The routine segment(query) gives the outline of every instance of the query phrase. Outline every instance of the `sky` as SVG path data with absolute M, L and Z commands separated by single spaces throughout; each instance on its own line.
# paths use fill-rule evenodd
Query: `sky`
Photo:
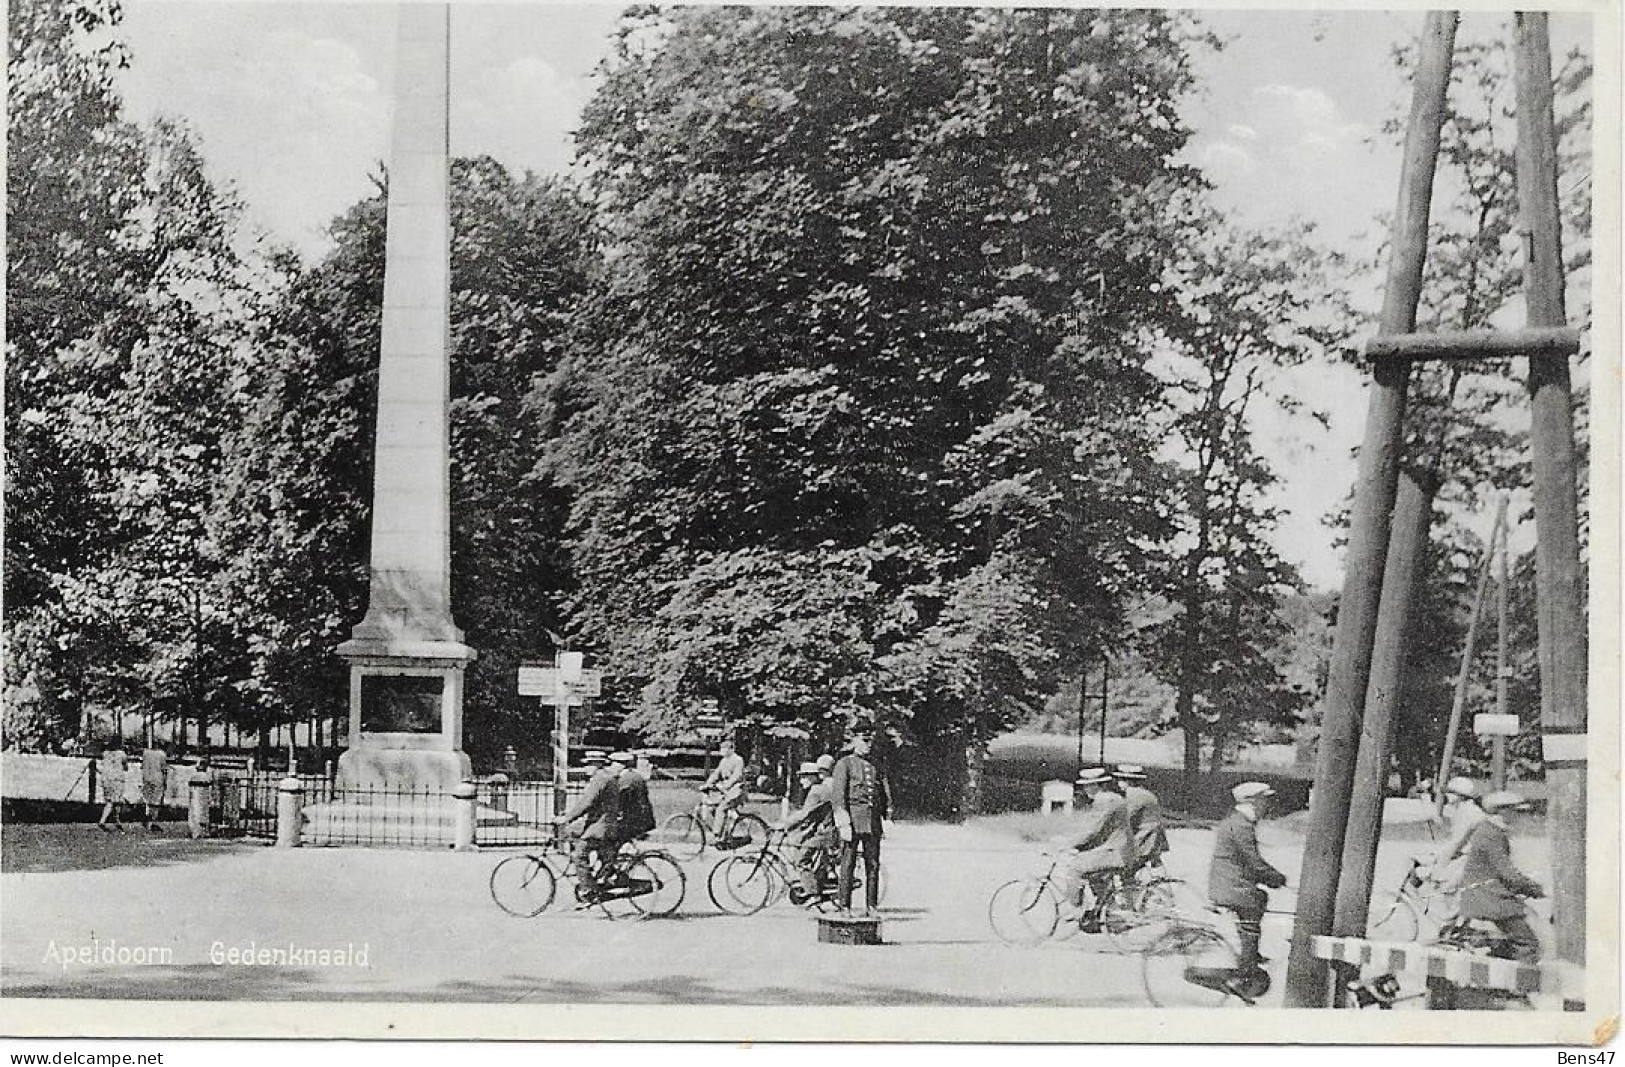
M 126 0 L 123 34 L 132 58 L 122 86 L 131 117 L 144 121 L 158 114 L 184 119 L 197 135 L 215 177 L 235 188 L 253 226 L 313 257 L 323 253 L 328 221 L 374 189 L 370 179 L 387 153 L 393 87 L 394 7 L 388 4 Z M 1186 153 L 1215 183 L 1215 199 L 1241 222 L 1264 227 L 1284 225 L 1295 216 L 1314 223 L 1326 244 L 1353 256 L 1374 246 L 1377 216 L 1393 209 L 1400 154 L 1378 130 L 1409 98 L 1389 55 L 1396 43 L 1413 38 L 1422 23 L 1421 11 L 1300 11 L 1209 11 L 1203 18 L 1227 45 L 1197 58 L 1193 69 L 1201 89 L 1184 106 L 1194 135 Z M 458 2 L 451 9 L 451 149 L 454 155 L 489 154 L 511 169 L 558 173 L 570 165 L 572 130 L 594 87 L 592 71 L 607 51 L 619 4 Z M 1287 374 L 1287 389 L 1331 418 L 1329 429 L 1302 418 L 1264 416 L 1257 427 L 1283 478 L 1274 500 L 1284 511 L 1277 546 L 1314 587 L 1340 587 L 1342 561 L 1322 518 L 1341 503 L 1352 485 L 1366 404 L 1363 373 L 1356 368 L 1320 366 Z M 1554 55 L 1589 41 L 1589 18 L 1556 14 L 1552 21 Z M 1500 15 L 1468 13 L 1459 39 L 1499 32 Z M 1374 307 L 1381 278 L 1374 277 L 1361 302 Z

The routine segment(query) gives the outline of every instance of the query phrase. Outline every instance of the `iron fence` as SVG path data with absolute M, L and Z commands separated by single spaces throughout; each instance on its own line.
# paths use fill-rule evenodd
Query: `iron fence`
M 302 844 L 413 848 L 449 847 L 454 844 L 460 800 L 450 791 L 429 788 L 341 787 L 324 775 L 299 775 L 302 786 L 300 839 Z M 486 847 L 536 846 L 552 839 L 557 819 L 553 784 L 549 781 L 511 781 L 500 775 L 475 782 L 475 845 Z M 216 829 L 219 833 L 269 840 L 276 839 L 280 785 L 287 776 L 268 770 L 217 782 L 217 788 L 236 802 L 219 804 Z M 565 807 L 584 791 L 586 782 L 572 780 L 564 793 Z
M 500 777 L 477 783 L 475 843 L 483 847 L 524 846 L 541 844 L 554 838 L 557 809 L 553 784 L 549 781 L 508 781 Z M 567 807 L 585 788 L 585 781 L 572 780 L 566 789 L 563 804 Z

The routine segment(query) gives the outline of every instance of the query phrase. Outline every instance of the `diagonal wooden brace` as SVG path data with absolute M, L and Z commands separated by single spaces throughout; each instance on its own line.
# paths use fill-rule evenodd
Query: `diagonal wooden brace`
M 1447 360 L 1520 357 L 1566 357 L 1576 354 L 1580 348 L 1581 331 L 1574 327 L 1531 327 L 1511 330 L 1486 330 L 1396 334 L 1370 338 L 1362 345 L 1362 354 L 1370 360 Z

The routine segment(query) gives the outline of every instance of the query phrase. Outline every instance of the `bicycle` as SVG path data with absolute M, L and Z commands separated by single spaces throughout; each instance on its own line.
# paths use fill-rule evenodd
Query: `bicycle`
M 1059 874 L 1065 852 L 1044 853 L 1051 861 L 1048 870 L 1041 876 L 1013 879 L 996 888 L 988 904 L 989 923 L 997 937 L 1009 944 L 1032 945 L 1058 934 L 1066 938 L 1079 931 L 1105 933 L 1119 951 L 1135 952 L 1155 939 L 1165 921 L 1177 914 L 1193 893 L 1184 881 L 1162 874 L 1153 867 L 1142 868 L 1139 877 L 1114 876 L 1104 899 L 1062 924 L 1062 899 Z
M 1437 873 L 1437 863 L 1420 857 L 1413 857 L 1397 891 L 1372 893 L 1366 935 L 1370 940 L 1404 942 L 1417 940 L 1424 928 L 1424 920 L 1436 933 L 1456 919 L 1459 896 L 1456 890 L 1447 888 Z
M 1351 981 L 1344 986 L 1359 1007 L 1386 1010 L 1407 1002 L 1428 1001 L 1424 1006 L 1448 1008 L 1469 1007 L 1481 1009 L 1512 1006 L 1529 1008 L 1533 1006 L 1528 994 L 1508 990 L 1477 988 L 1444 992 L 1445 1004 L 1434 1004 L 1425 976 L 1416 972 L 1384 973 Z M 1495 923 L 1487 920 L 1464 919 L 1452 914 L 1451 918 L 1442 922 L 1435 937 L 1426 944 L 1496 959 L 1516 959 L 1516 946 Z M 1523 905 L 1528 916 L 1548 921 L 1525 898 Z
M 780 851 L 784 846 L 785 830 L 772 830 L 755 852 L 725 857 L 713 867 L 707 879 L 707 887 L 711 900 L 723 912 L 744 915 L 754 914 L 787 897 L 800 908 L 822 911 L 836 909 L 839 890 L 837 866 L 829 849 L 820 849 L 814 864 L 818 877 L 818 890 L 810 896 L 801 896 L 799 873 Z M 853 879 L 854 898 L 862 893 L 863 869 L 860 862 L 854 866 Z M 884 898 L 885 881 L 880 877 L 877 898 Z
M 1160 1007 L 1217 1008 L 1233 1000 L 1248 1005 L 1254 1004 L 1270 990 L 1270 976 L 1259 966 L 1242 973 L 1238 970 L 1239 944 L 1227 912 L 1206 904 L 1201 911 L 1177 914 L 1144 950 L 1141 957 L 1141 983 L 1151 1004 Z
M 583 883 L 571 849 L 562 840 L 546 844 L 541 853 L 522 853 L 506 857 L 493 868 L 487 884 L 493 900 L 504 912 L 519 918 L 531 918 L 550 908 L 555 899 L 560 879 L 574 879 L 574 910 L 596 908 L 609 918 L 635 916 L 642 918 L 669 916 L 680 908 L 686 892 L 686 877 L 678 863 L 662 850 L 621 849 L 607 859 L 600 857 L 591 880 L 597 889 L 590 889 Z
M 713 841 L 711 826 L 713 812 L 719 801 L 713 792 L 702 792 L 692 810 L 675 813 L 662 822 L 658 831 L 660 843 L 679 859 L 697 859 Z M 769 831 L 766 821 L 754 814 L 729 809 L 726 814 L 721 839 L 715 843 L 718 849 L 733 850 L 765 841 Z

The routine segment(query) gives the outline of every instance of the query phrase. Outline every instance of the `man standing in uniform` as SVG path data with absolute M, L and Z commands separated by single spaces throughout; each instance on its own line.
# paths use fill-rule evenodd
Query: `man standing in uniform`
M 596 878 L 597 867 L 608 860 L 620 845 L 620 770 L 618 766 L 604 764 L 602 752 L 589 752 L 585 758 L 588 765 L 598 767 L 584 791 L 561 817 L 560 830 L 579 819 L 586 819 L 586 826 L 573 845 L 573 855 L 583 900 L 592 900 L 599 889 Z
M 1092 767 L 1081 770 L 1075 784 L 1084 801 L 1082 818 L 1073 831 L 1060 838 L 1057 843 L 1070 850 L 1063 872 L 1061 890 L 1064 906 L 1075 911 L 1063 917 L 1070 921 L 1076 920 L 1076 911 L 1088 906 L 1094 914 L 1090 923 L 1098 928 L 1098 910 L 1109 900 L 1111 880 L 1128 867 L 1132 854 L 1124 798 L 1106 788 L 1111 782 L 1103 768 Z M 1090 900 L 1084 900 L 1087 886 Z
M 1130 878 L 1140 869 L 1158 862 L 1168 846 L 1157 797 L 1144 784 L 1148 777 L 1141 766 L 1129 764 L 1116 766 L 1114 777 L 1122 790 L 1131 849 L 1131 860 L 1126 873 Z
M 1244 781 L 1231 789 L 1235 806 L 1216 829 L 1208 883 L 1208 897 L 1214 905 L 1229 909 L 1237 916 L 1240 943 L 1236 972 L 1239 980 L 1261 968 L 1262 960 L 1259 950 L 1261 923 L 1268 897 L 1264 887 L 1278 888 L 1286 884 L 1286 876 L 1263 859 L 1257 843 L 1256 823 L 1270 814 L 1276 794 L 1268 784 Z
M 839 879 L 839 903 L 843 912 L 850 912 L 854 869 L 859 849 L 863 852 L 865 881 L 865 916 L 872 916 L 878 905 L 882 819 L 889 815 L 889 793 L 885 782 L 869 758 L 870 736 L 868 730 L 860 728 L 853 731 L 848 746 L 848 753 L 835 763 L 830 780 L 831 801 L 836 828 L 841 841 L 841 859 Z
M 715 790 L 717 795 L 713 803 L 711 833 L 714 840 L 720 844 L 724 842 L 724 832 L 728 827 L 731 813 L 736 813 L 745 798 L 744 780 L 745 770 L 744 760 L 737 752 L 733 739 L 723 739 L 720 744 L 720 756 L 718 764 L 702 784 L 702 792 Z
M 1470 833 L 1462 875 L 1460 918 L 1466 920 L 1478 919 L 1494 922 L 1510 944 L 1510 958 L 1531 963 L 1538 961 L 1541 951 L 1539 940 L 1525 917 L 1523 897 L 1544 898 L 1544 888 L 1513 865 L 1505 813 L 1527 807 L 1525 799 L 1512 791 L 1496 791 L 1486 796 L 1482 803 L 1484 816 Z

